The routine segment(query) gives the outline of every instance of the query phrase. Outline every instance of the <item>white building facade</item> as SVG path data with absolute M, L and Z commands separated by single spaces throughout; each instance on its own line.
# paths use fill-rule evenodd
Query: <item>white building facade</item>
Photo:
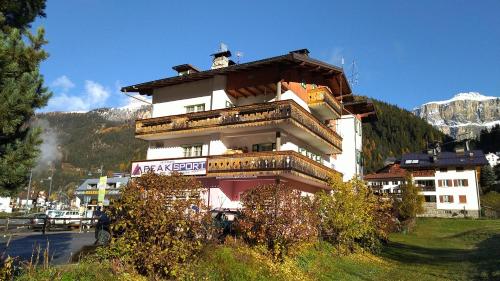
M 423 195 L 425 199 L 425 213 L 421 216 L 444 217 L 479 217 L 481 208 L 480 197 L 479 171 L 481 166 L 487 164 L 484 154 L 480 151 L 467 151 L 464 153 L 444 152 L 433 155 L 422 153 L 412 153 L 404 155 L 401 162 L 401 166 L 411 172 L 415 184 L 421 187 Z
M 147 172 L 152 172 L 168 174 L 174 171 L 198 177 L 206 188 L 205 198 L 210 207 L 218 209 L 235 209 L 240 207 L 239 202 L 241 193 L 260 184 L 281 182 L 308 194 L 329 189 L 328 178 L 347 173 L 349 178 L 360 173 L 361 168 L 350 164 L 355 163 L 356 149 L 361 150 L 361 131 L 358 137 L 349 135 L 356 132 L 354 125 L 350 131 L 349 121 L 340 121 L 346 107 L 355 117 L 344 120 L 360 120 L 374 115 L 373 108 L 364 103 L 354 102 L 349 86 L 341 69 L 310 58 L 306 49 L 292 52 L 286 55 L 238 65 L 227 59 L 230 55 L 229 50 L 214 54 L 213 70 L 200 71 L 192 66 L 184 65 L 173 67 L 179 72 L 179 76 L 139 84 L 123 88 L 123 92 L 136 92 L 153 96 L 152 118 L 136 121 L 136 138 L 148 141 L 147 159 L 132 163 L 132 177 L 137 177 Z M 344 150 L 344 138 L 349 141 Z M 351 139 L 357 144 L 350 148 Z M 346 100 L 345 108 L 339 100 Z

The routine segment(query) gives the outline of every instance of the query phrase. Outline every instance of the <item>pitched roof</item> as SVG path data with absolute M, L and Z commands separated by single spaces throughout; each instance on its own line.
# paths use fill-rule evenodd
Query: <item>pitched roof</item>
M 108 177 L 107 180 L 107 184 L 118 183 L 127 184 L 130 179 L 130 177 Z M 96 178 L 92 179 L 87 179 L 76 189 L 79 190 L 86 190 L 88 185 L 93 184 L 98 184 L 99 182 L 99 178 Z
M 180 76 L 175 76 L 151 81 L 134 85 L 124 87 L 120 90 L 123 92 L 137 92 L 150 95 L 152 90 L 156 88 L 168 86 L 211 78 L 217 75 L 226 75 L 230 73 L 246 71 L 262 67 L 266 67 L 270 65 L 287 65 L 291 64 L 302 65 L 306 65 L 314 68 L 316 72 L 333 73 L 344 75 L 342 68 L 311 58 L 307 54 L 299 52 L 299 51 L 293 51 L 285 55 L 278 56 L 250 62 L 246 63 L 231 65 L 226 67 L 202 71 Z M 346 87 L 346 95 L 352 92 L 349 84 L 346 79 L 342 79 Z
M 474 150 L 470 151 L 466 151 L 465 153 L 447 152 L 443 152 L 439 153 L 434 157 L 433 155 L 426 153 L 413 153 L 403 154 L 401 162 L 401 167 L 407 169 L 430 168 L 444 167 L 455 166 L 461 167 L 470 166 L 482 166 L 488 164 L 488 163 L 483 152 L 479 150 Z
M 406 176 L 406 170 L 401 168 L 399 164 L 395 163 L 394 164 L 390 164 L 379 170 L 375 173 L 372 173 L 364 176 L 365 181 L 366 180 L 391 179 L 404 179 Z

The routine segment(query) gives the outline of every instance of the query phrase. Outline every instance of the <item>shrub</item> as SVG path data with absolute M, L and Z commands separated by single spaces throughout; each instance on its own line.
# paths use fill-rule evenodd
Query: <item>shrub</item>
M 397 204 L 400 220 L 405 221 L 408 226 L 414 225 L 414 222 L 417 215 L 423 213 L 424 210 L 423 205 L 424 201 L 424 197 L 420 193 L 420 188 L 415 185 L 412 178 L 408 177 L 405 184 L 401 186 L 401 199 Z
M 147 174 L 132 181 L 123 189 L 121 200 L 114 205 L 109 214 L 112 222 L 113 238 L 107 251 L 99 251 L 106 254 L 110 259 L 117 258 L 124 263 L 130 263 L 138 273 L 152 277 L 163 277 L 170 278 L 175 277 L 182 273 L 183 264 L 188 261 L 194 259 L 201 249 L 203 244 L 211 237 L 211 226 L 210 215 L 201 197 L 202 193 L 202 185 L 197 179 L 176 174 L 170 176 L 151 174 Z
M 283 184 L 273 184 L 260 186 L 249 190 L 242 195 L 241 200 L 243 207 L 241 215 L 237 222 L 237 228 L 245 241 L 251 245 L 264 245 L 272 254 L 275 259 L 282 260 L 292 244 L 302 241 L 306 241 L 317 238 L 318 231 L 317 228 L 315 210 L 312 200 L 308 197 L 301 196 L 301 192 Z
M 326 241 L 334 245 L 339 253 L 349 252 L 354 250 L 356 246 L 360 245 L 374 251 L 379 248 L 379 242 L 381 238 L 386 238 L 387 234 L 387 221 L 391 218 L 385 218 L 385 213 L 390 207 L 386 204 L 381 205 L 377 198 L 365 184 L 364 182 L 358 179 L 354 179 L 348 182 L 343 182 L 340 177 L 335 177 L 329 182 L 333 190 L 332 194 L 321 192 L 316 195 L 316 203 L 320 222 L 321 236 Z

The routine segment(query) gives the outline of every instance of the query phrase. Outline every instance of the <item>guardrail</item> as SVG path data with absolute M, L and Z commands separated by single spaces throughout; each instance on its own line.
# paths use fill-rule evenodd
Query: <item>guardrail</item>
M 34 223 L 31 221 L 34 217 L 7 217 L 0 220 L 4 220 L 6 221 L 0 224 L 0 229 L 7 233 L 10 230 L 18 229 L 22 228 L 36 230 L 34 229 L 39 229 L 43 231 L 43 233 L 52 229 L 63 228 L 79 228 L 81 233 L 84 227 L 89 228 L 95 227 L 96 223 L 97 225 L 98 218 L 58 218 L 36 219 L 39 221 L 43 221 L 43 223 Z

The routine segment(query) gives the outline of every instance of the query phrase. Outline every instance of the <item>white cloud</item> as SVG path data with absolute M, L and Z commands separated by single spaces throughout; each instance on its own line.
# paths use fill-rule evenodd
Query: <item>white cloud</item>
M 47 107 L 42 111 L 89 111 L 89 110 L 105 106 L 110 94 L 110 90 L 95 81 L 85 80 L 84 91 L 77 95 L 67 93 L 67 90 L 75 86 L 66 76 L 61 76 L 52 83 L 52 86 L 61 88 L 61 92 L 57 93 L 50 99 Z M 58 81 L 58 86 L 54 86 L 56 81 Z M 69 86 L 68 88 L 61 85 Z
M 61 88 L 63 92 L 67 92 L 67 91 L 75 86 L 73 82 L 65 75 L 62 75 L 52 82 L 51 86 L 57 88 Z

